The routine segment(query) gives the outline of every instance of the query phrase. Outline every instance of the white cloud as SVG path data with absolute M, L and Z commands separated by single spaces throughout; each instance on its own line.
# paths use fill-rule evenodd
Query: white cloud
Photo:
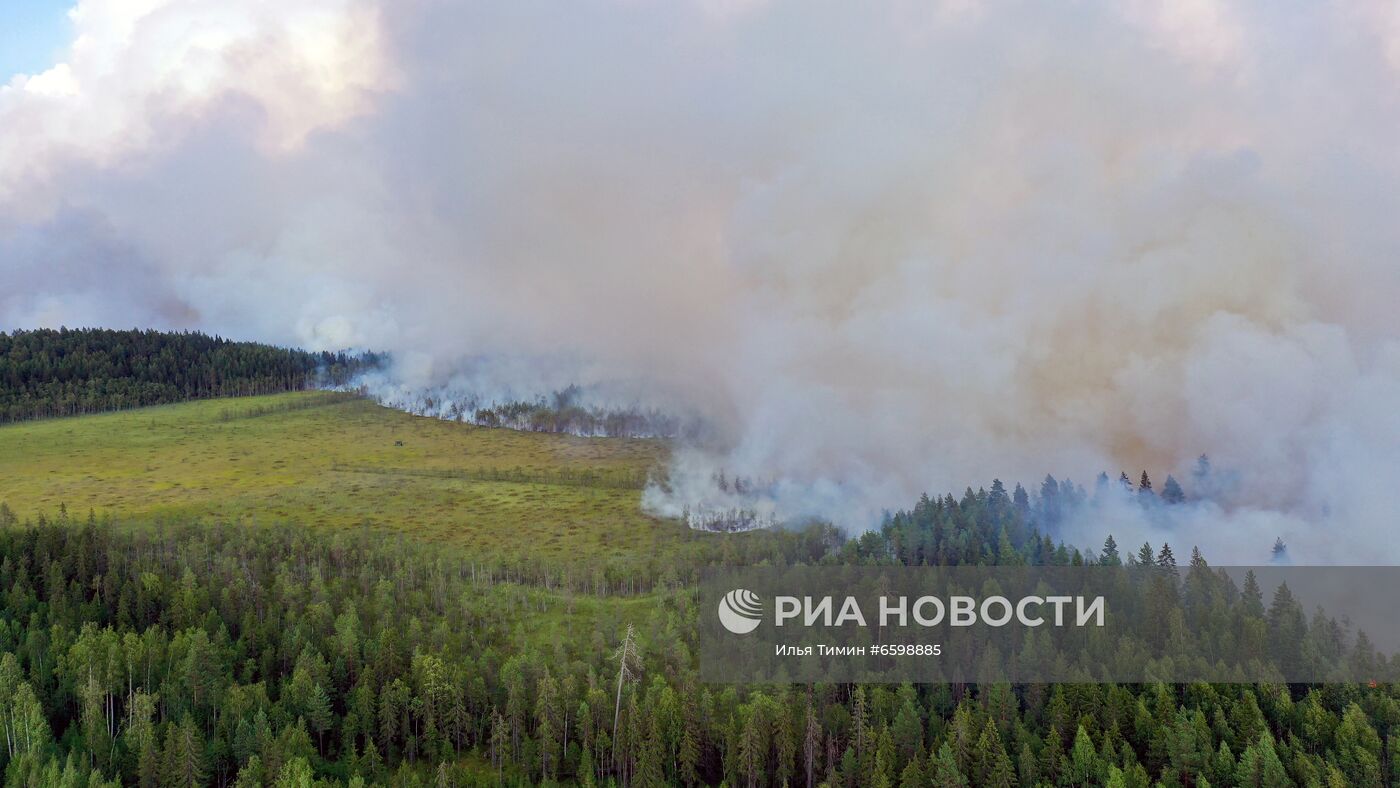
M 17 77 L 0 90 L 0 126 L 11 132 L 0 136 L 0 200 L 13 204 L 22 190 L 27 204 L 20 209 L 32 214 L 50 210 L 62 195 L 46 191 L 54 167 L 92 165 L 112 169 L 179 143 L 185 130 L 233 100 L 244 99 L 256 107 L 250 132 L 268 152 L 286 151 L 300 144 L 315 130 L 334 126 L 370 109 L 374 92 L 386 86 L 391 78 L 381 40 L 378 8 L 355 0 L 304 0 L 297 2 L 221 2 L 217 0 L 81 0 L 70 13 L 76 34 L 65 61 L 38 75 Z

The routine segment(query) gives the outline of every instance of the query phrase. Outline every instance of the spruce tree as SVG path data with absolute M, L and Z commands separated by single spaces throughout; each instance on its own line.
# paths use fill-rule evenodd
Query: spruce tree
M 1038 761 L 1030 747 L 1030 743 L 1024 743 L 1019 753 L 1017 765 L 1017 773 L 1020 786 L 1034 786 L 1038 783 L 1039 766 Z
M 1175 571 L 1177 564 L 1176 560 L 1169 544 L 1164 542 L 1162 547 L 1156 558 L 1156 562 L 1157 566 Z
M 1165 503 L 1174 505 L 1185 502 L 1185 494 L 1182 488 L 1172 475 L 1169 475 L 1164 485 L 1162 495 L 1162 499 Z
M 1262 593 L 1255 574 L 1251 569 L 1246 574 L 1242 592 L 1242 600 L 1245 613 L 1253 617 L 1262 617 L 1264 613 L 1264 608 L 1262 600 Z
M 989 504 L 995 511 L 999 511 L 1005 508 L 1009 502 L 1009 498 L 1001 479 L 994 479 L 992 485 L 988 500 Z
M 1157 566 L 1157 561 L 1156 554 L 1149 542 L 1144 542 L 1137 554 L 1135 563 L 1140 566 L 1147 567 Z
M 928 773 L 929 785 L 939 788 L 966 788 L 969 784 L 967 777 L 963 774 L 959 768 L 952 750 L 945 741 L 932 756 Z
M 1118 566 L 1122 564 L 1116 541 L 1110 533 L 1105 540 L 1099 559 L 1100 564 L 1106 566 Z
M 1213 484 L 1212 475 L 1213 471 L 1211 463 L 1207 455 L 1201 454 L 1192 473 L 1193 493 L 1198 497 L 1209 497 L 1212 491 Z
M 1071 751 L 1069 767 L 1072 782 L 1077 785 L 1086 785 L 1098 783 L 1098 766 L 1097 753 L 1091 739 L 1082 724 L 1077 729 L 1075 739 Z
M 1063 506 L 1060 497 L 1060 484 L 1051 475 L 1047 475 L 1041 486 L 1039 503 L 1041 518 L 1048 527 L 1060 521 L 1063 511 Z
M 918 759 L 910 759 L 900 774 L 900 788 L 924 788 L 928 783 L 920 766 L 921 761 Z
M 306 717 L 311 729 L 317 734 L 317 750 L 319 754 L 324 754 L 324 735 L 331 727 L 335 719 L 329 697 L 322 686 L 317 682 L 313 687 L 307 699 L 306 710 Z

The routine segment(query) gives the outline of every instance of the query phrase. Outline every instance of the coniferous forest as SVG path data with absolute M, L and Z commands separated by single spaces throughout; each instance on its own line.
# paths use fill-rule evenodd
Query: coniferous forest
M 693 572 L 706 562 L 897 562 L 897 540 L 917 539 L 948 562 L 1125 563 L 1189 585 L 1210 573 L 1200 554 L 1178 570 L 1169 548 L 1121 558 L 1111 539 L 1099 555 L 1088 555 L 1040 536 L 1024 511 L 983 491 L 961 500 L 933 500 L 852 543 L 825 529 L 738 535 L 677 576 L 672 568 L 645 580 L 663 599 L 659 613 L 639 622 L 612 612 L 595 629 L 540 641 L 524 634 L 521 619 L 557 612 L 540 587 L 503 581 L 497 569 L 363 531 L 325 535 L 287 526 L 251 528 L 185 522 L 133 530 L 115 522 L 68 517 L 22 523 L 0 508 L 0 723 L 5 730 L 4 769 L 9 785 L 488 785 L 509 784 L 936 786 L 1382 785 L 1397 779 L 1400 709 L 1391 685 L 804 685 L 765 687 L 698 684 L 695 671 Z M 1287 595 L 1246 587 L 1231 603 L 1245 629 L 1307 631 L 1306 617 Z
M 47 329 L 0 333 L 0 423 L 23 420 L 115 410 L 212 397 L 253 395 L 299 390 L 320 384 L 344 385 L 357 368 L 374 359 L 338 353 L 314 353 L 249 342 L 237 342 L 196 332 L 163 332 L 151 330 Z

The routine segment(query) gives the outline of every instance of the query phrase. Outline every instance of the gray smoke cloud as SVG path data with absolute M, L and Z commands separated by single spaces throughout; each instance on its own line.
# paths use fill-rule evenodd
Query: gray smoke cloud
M 773 481 L 758 507 L 778 517 L 825 516 L 858 530 L 920 493 L 1057 474 L 1089 485 L 1100 470 L 1182 474 L 1202 451 L 1238 476 L 1230 500 L 1185 508 L 1168 523 L 1132 507 L 1104 508 L 1067 527 L 1074 541 L 1199 543 L 1211 558 L 1257 561 L 1280 535 L 1295 556 L 1317 561 L 1400 560 L 1388 530 L 1400 503 L 1400 333 L 1392 307 L 1400 286 L 1400 12 L 1384 1 L 1282 7 L 1269 3 L 803 3 L 715 0 L 681 4 L 307 0 L 229 4 L 212 0 L 80 0 L 72 15 L 77 36 L 64 63 L 0 87 L 0 324 L 188 327 L 315 348 L 379 347 L 403 362 L 383 384 L 401 390 L 468 383 L 496 393 L 559 386 L 559 358 L 591 389 L 704 414 L 712 438 L 677 450 L 671 491 L 651 490 L 646 505 L 664 514 L 707 502 L 716 470 Z

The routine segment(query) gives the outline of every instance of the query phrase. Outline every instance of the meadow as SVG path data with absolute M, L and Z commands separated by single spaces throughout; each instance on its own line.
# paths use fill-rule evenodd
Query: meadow
M 659 470 L 668 450 L 662 440 L 589 438 L 485 428 L 406 414 L 364 399 L 317 391 L 231 399 L 213 399 L 104 414 L 18 423 L 0 427 L 0 499 L 21 517 L 53 516 L 62 505 L 76 518 L 92 511 L 128 521 L 152 522 L 197 517 L 225 523 L 290 522 L 318 528 L 369 527 L 462 549 L 464 553 L 505 560 L 587 562 L 626 556 L 664 560 L 700 537 L 678 522 L 650 517 L 640 510 L 640 495 L 648 475 Z

